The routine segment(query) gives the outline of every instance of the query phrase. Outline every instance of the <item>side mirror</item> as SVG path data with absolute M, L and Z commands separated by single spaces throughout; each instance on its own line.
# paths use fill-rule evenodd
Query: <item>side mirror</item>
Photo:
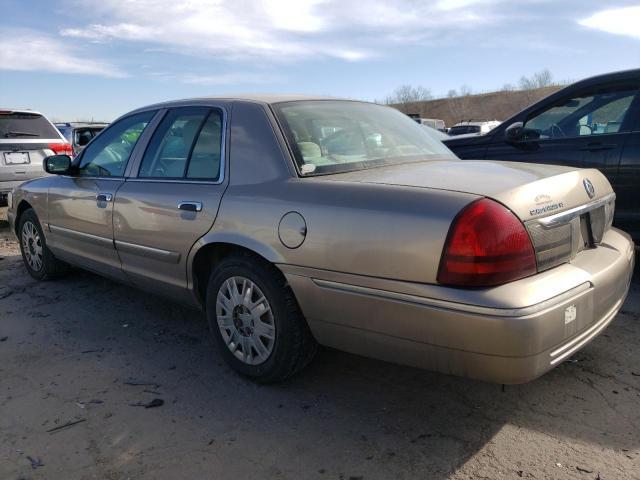
M 78 137 L 77 144 L 80 146 L 85 146 L 89 143 L 91 139 L 89 136 L 85 135 L 81 135 Z
M 515 122 L 505 129 L 505 135 L 507 142 L 514 143 L 520 142 L 526 140 L 535 140 L 540 138 L 540 134 L 537 130 L 529 128 L 525 128 L 523 122 Z
M 68 174 L 71 166 L 71 160 L 70 156 L 66 155 L 53 155 L 45 158 L 43 164 L 44 169 L 47 173 L 54 174 Z

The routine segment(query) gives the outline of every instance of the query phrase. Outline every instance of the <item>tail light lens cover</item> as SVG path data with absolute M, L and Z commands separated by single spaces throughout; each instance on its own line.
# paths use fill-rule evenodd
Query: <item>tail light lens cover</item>
M 73 146 L 69 143 L 48 143 L 48 148 L 52 150 L 56 155 L 68 155 L 73 158 Z
M 535 252 L 529 234 L 520 220 L 509 210 L 498 202 L 484 198 L 467 205 L 453 221 L 443 251 L 437 279 L 440 284 L 463 287 L 485 287 L 499 285 L 532 275 L 537 272 Z

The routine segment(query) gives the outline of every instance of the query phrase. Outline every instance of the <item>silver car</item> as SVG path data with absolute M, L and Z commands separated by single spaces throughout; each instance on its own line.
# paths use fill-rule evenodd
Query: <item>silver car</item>
M 0 206 L 5 206 L 7 196 L 10 191 L 24 181 L 46 175 L 43 169 L 43 158 L 55 154 L 73 154 L 72 147 L 48 119 L 38 112 L 27 110 L 12 110 L 0 108 Z
M 118 119 L 93 140 L 75 160 L 63 155 L 46 158 L 45 168 L 52 176 L 24 183 L 12 196 L 8 217 L 20 241 L 25 266 L 34 279 L 52 279 L 74 265 L 163 296 L 203 308 L 222 356 L 240 373 L 266 383 L 281 380 L 301 369 L 312 359 L 318 343 L 362 355 L 453 374 L 508 384 L 532 380 L 565 360 L 597 336 L 614 318 L 627 294 L 634 261 L 634 245 L 626 234 L 611 227 L 616 195 L 598 170 L 488 161 L 459 161 L 445 146 L 408 117 L 392 109 L 363 102 L 287 96 L 211 98 L 169 102 L 138 109 Z

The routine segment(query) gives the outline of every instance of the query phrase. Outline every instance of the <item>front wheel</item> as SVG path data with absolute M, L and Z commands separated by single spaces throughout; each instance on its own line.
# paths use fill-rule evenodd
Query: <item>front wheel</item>
M 316 352 L 317 346 L 292 292 L 281 273 L 261 258 L 247 253 L 230 256 L 222 260 L 212 272 L 207 290 L 206 309 L 210 330 L 226 362 L 239 373 L 264 383 L 270 383 L 283 380 L 300 370 L 310 362 Z
M 38 280 L 47 280 L 61 275 L 68 270 L 68 265 L 60 260 L 56 259 L 52 252 L 47 248 L 45 238 L 37 216 L 33 209 L 29 209 L 24 211 L 20 218 L 18 233 L 21 252 L 24 264 L 29 274 L 34 278 Z

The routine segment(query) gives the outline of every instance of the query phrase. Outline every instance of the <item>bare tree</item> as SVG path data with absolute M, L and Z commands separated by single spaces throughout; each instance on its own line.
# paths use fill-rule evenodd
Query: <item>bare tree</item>
M 449 90 L 447 96 L 449 100 L 448 104 L 451 115 L 455 122 L 459 122 L 467 120 L 470 120 L 471 113 L 469 97 L 471 96 L 472 92 L 471 88 L 467 85 L 462 85 L 459 90 L 453 89 Z
M 429 89 L 422 86 L 414 86 L 406 84 L 408 85 L 402 85 L 395 89 L 392 95 L 386 97 L 385 102 L 387 104 L 397 105 L 403 112 L 408 113 L 407 110 L 410 104 L 422 101 L 430 100 L 433 98 Z
M 523 76 L 520 78 L 519 85 L 520 90 L 526 92 L 527 101 L 531 102 L 537 98 L 534 92 L 537 89 L 552 86 L 553 84 L 553 78 L 551 72 L 547 69 L 545 69 L 535 73 L 530 77 Z

